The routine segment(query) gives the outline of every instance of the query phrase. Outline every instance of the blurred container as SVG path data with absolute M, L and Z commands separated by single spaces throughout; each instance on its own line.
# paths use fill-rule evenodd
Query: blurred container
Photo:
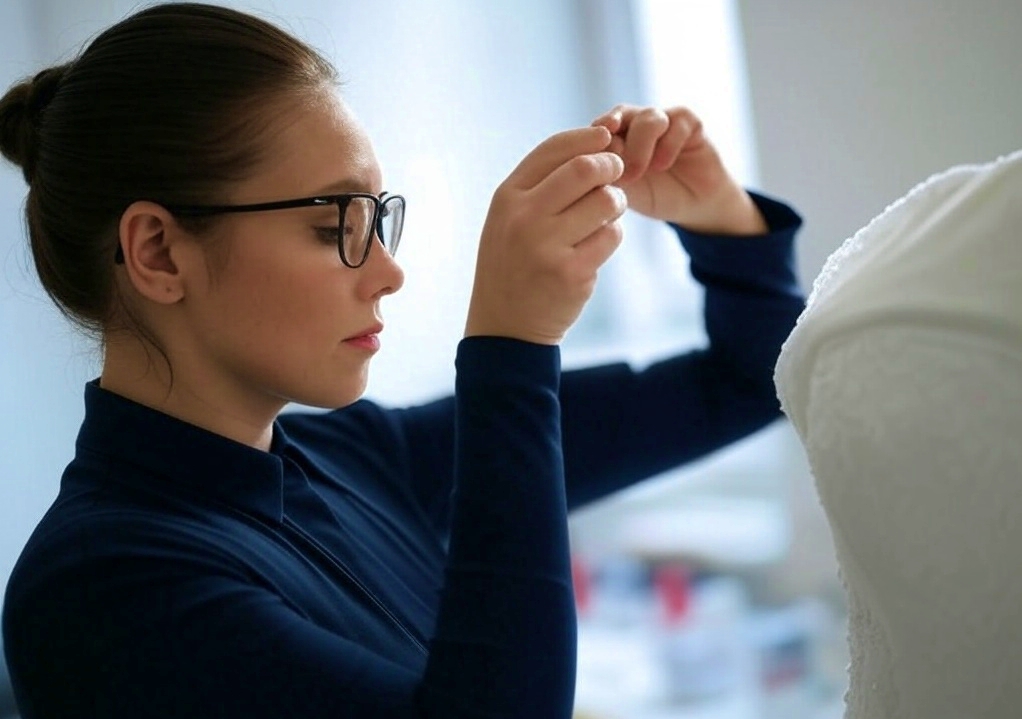
M 576 602 L 585 607 L 579 617 L 578 678 L 576 689 L 576 711 L 609 719 L 630 718 L 655 695 L 658 687 L 658 669 L 651 646 L 654 612 L 649 570 L 643 563 L 627 557 L 612 557 L 595 565 L 576 556 Z
M 663 700 L 669 704 L 692 704 L 740 696 L 753 703 L 759 693 L 759 676 L 756 653 L 748 628 L 749 608 L 746 592 L 742 582 L 735 577 L 719 575 L 693 581 L 688 591 L 690 595 L 685 613 L 680 616 L 668 612 L 664 617 L 665 623 L 656 641 L 658 654 L 663 671 Z M 664 586 L 671 587 L 675 580 L 661 582 Z M 677 594 L 677 589 L 671 588 L 667 595 Z M 677 606 L 678 599 L 669 600 L 670 605 Z

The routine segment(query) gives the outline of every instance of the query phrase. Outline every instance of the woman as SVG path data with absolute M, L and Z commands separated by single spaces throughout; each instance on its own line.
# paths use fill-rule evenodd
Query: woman
M 86 417 L 57 499 L 26 546 L 8 586 L 4 612 L 5 648 L 22 713 L 33 717 L 567 717 L 574 685 L 575 630 L 566 529 L 566 510 L 742 438 L 780 416 L 771 381 L 772 364 L 803 303 L 792 272 L 791 243 L 800 219 L 784 205 L 744 192 L 728 175 L 690 112 L 617 106 L 590 126 L 559 133 L 533 149 L 495 193 L 483 231 L 453 397 L 403 410 L 359 400 L 381 331 L 380 302 L 403 284 L 393 256 L 400 238 L 405 200 L 386 188 L 366 133 L 335 92 L 333 68 L 308 47 L 264 22 L 224 8 L 173 3 L 145 9 L 103 32 L 74 60 L 11 89 L 0 104 L 0 146 L 29 182 L 27 213 L 35 264 L 48 293 L 71 318 L 101 334 L 103 374 L 85 388 Z M 557 344 L 582 309 L 600 266 L 620 241 L 618 218 L 627 207 L 676 225 L 697 278 L 706 284 L 709 348 L 654 365 L 639 375 L 622 365 L 560 374 Z M 327 408 L 332 412 L 278 414 L 288 401 Z

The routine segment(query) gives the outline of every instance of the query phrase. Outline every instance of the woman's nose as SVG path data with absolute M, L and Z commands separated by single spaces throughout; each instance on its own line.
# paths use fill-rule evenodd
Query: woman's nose
M 370 250 L 368 258 L 360 270 L 364 275 L 366 285 L 372 297 L 381 297 L 395 293 L 401 288 L 404 282 L 404 272 L 390 253 L 381 243 L 376 242 Z

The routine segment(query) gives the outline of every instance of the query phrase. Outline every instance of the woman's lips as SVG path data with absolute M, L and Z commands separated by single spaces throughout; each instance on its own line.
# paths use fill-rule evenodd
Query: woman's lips
M 376 351 L 380 349 L 380 342 L 378 334 L 366 334 L 344 340 L 344 343 L 351 346 L 372 351 Z
M 379 333 L 383 330 L 383 325 L 375 325 L 360 332 L 356 335 L 350 337 L 344 340 L 344 343 L 354 347 L 376 352 L 380 347 Z

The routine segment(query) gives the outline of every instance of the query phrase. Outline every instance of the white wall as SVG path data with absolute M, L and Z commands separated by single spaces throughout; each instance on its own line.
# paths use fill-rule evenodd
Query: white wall
M 55 493 L 56 479 L 70 457 L 81 411 L 81 384 L 89 374 L 90 348 L 78 339 L 42 294 L 33 275 L 21 215 L 26 188 L 20 172 L 5 164 L 0 171 L 0 581 L 4 581 L 24 541 Z M 0 64 L 0 82 L 4 87 L 38 70 L 38 25 L 31 1 L 24 0 L 0 4 L 0 45 L 4 59 Z
M 837 0 L 831 3 L 814 0 L 740 1 L 763 186 L 792 198 L 806 215 L 807 223 L 802 245 L 805 276 L 814 277 L 828 254 L 887 205 L 929 175 L 957 163 L 989 160 L 1022 146 L 1022 94 L 1018 75 L 1022 64 L 1022 3 L 1017 0 Z

